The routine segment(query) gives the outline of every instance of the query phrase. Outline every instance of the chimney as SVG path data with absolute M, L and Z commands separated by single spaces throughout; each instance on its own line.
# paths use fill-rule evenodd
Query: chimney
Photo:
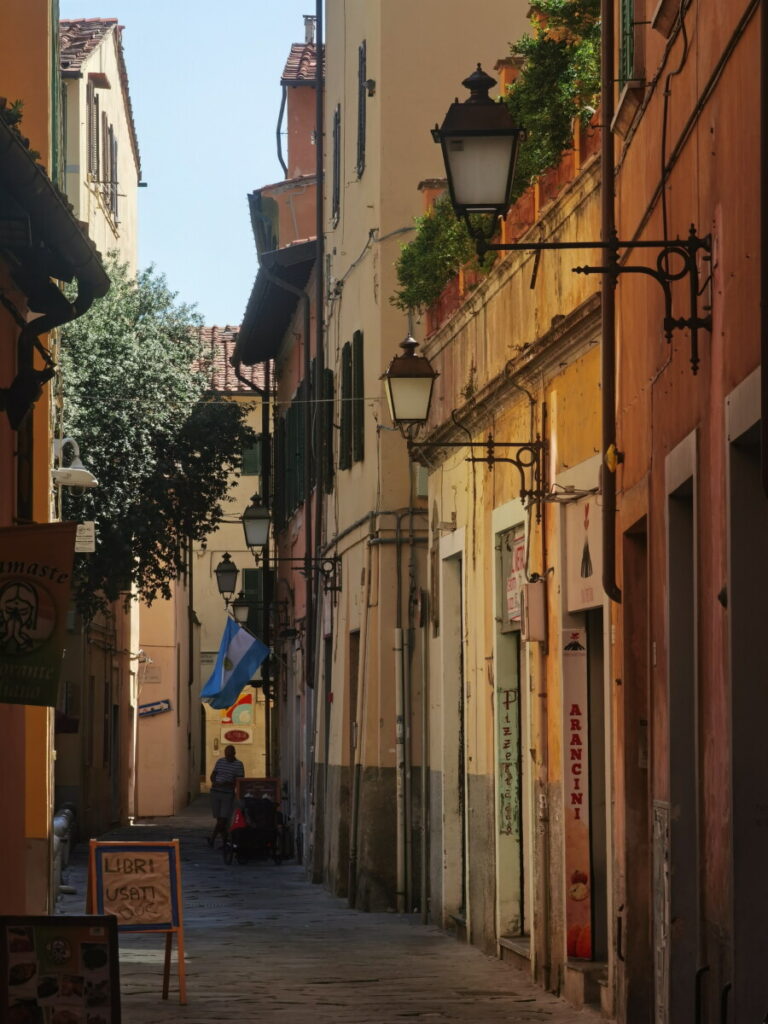
M 313 15 L 304 15 L 305 33 L 305 43 L 312 44 L 315 42 L 315 37 L 316 17 Z

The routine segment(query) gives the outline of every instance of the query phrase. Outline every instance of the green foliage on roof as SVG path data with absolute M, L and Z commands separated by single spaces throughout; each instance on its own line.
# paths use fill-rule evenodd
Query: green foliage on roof
M 559 162 L 562 153 L 572 146 L 572 122 L 575 117 L 588 121 L 599 101 L 600 79 L 600 0 L 535 0 L 530 9 L 532 31 L 512 47 L 512 54 L 524 59 L 521 72 L 505 100 L 515 123 L 526 129 L 527 137 L 520 148 L 513 186 L 513 202 L 542 173 Z M 396 265 L 399 287 L 392 298 L 394 305 L 405 310 L 422 310 L 433 304 L 460 267 L 474 256 L 474 248 L 464 224 L 457 220 L 446 198 L 436 203 L 435 212 L 416 219 L 417 234 L 402 250 Z

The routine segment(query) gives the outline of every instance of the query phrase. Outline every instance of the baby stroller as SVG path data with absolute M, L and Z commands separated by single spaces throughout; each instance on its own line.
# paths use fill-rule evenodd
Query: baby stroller
M 236 810 L 223 851 L 224 862 L 230 865 L 234 859 L 239 864 L 246 864 L 250 858 L 264 859 L 271 857 L 275 864 L 280 864 L 282 860 L 283 836 L 283 816 L 275 804 L 266 793 L 260 797 L 248 791 L 242 798 L 242 807 Z

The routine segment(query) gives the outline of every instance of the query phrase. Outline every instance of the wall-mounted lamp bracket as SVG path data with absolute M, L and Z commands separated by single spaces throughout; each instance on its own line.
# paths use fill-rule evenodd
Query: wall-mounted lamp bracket
M 265 567 L 272 567 L 279 563 L 289 562 L 295 565 L 298 571 L 306 575 L 313 573 L 317 573 L 322 577 L 323 587 L 326 592 L 341 592 L 341 558 L 337 556 L 328 556 L 319 558 L 287 557 L 267 557 L 264 561 Z M 255 554 L 257 565 L 261 557 Z
M 485 441 L 471 441 L 423 443 L 408 441 L 410 454 L 417 456 L 420 451 L 433 450 L 443 448 L 468 448 L 473 451 L 477 449 L 485 449 L 485 454 L 480 456 L 469 455 L 465 461 L 476 463 L 484 462 L 492 472 L 497 463 L 504 463 L 514 465 L 520 476 L 519 498 L 525 503 L 530 501 L 536 504 L 537 523 L 541 517 L 541 504 L 547 494 L 544 476 L 544 456 L 546 449 L 546 442 L 538 434 L 535 440 L 516 442 L 497 442 L 490 432 Z M 497 455 L 496 449 L 516 449 L 514 454 Z M 529 487 L 526 475 L 529 471 L 531 475 Z
M 487 251 L 532 251 L 538 253 L 547 250 L 602 249 L 606 255 L 606 266 L 579 266 L 572 269 L 575 274 L 604 274 L 615 288 L 618 276 L 625 273 L 644 274 L 653 278 L 661 285 L 664 295 L 665 313 L 663 325 L 666 342 L 671 343 L 673 330 L 690 330 L 691 360 L 692 373 L 697 374 L 699 363 L 698 332 L 702 330 L 712 331 L 712 315 L 700 315 L 699 298 L 701 294 L 699 261 L 711 261 L 711 235 L 699 237 L 693 224 L 686 239 L 621 241 L 614 232 L 609 241 L 495 243 L 489 241 L 488 230 L 495 230 L 495 226 L 484 229 L 479 218 L 466 219 L 470 232 L 475 241 L 478 256 L 482 257 Z M 689 317 L 673 317 L 672 284 L 686 278 L 688 282 L 689 302 Z M 620 262 L 621 250 L 657 249 L 656 266 L 625 265 Z

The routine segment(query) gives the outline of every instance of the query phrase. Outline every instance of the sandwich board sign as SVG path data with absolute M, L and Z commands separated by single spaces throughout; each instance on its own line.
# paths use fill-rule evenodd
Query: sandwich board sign
M 0 1020 L 8 1024 L 49 1021 L 64 1024 L 86 1021 L 102 1024 L 121 1024 L 117 928 L 115 918 L 106 916 L 1 916 L 0 921 Z
M 168 998 L 173 934 L 177 935 L 177 943 L 180 1003 L 185 1005 L 186 999 L 180 857 L 179 841 L 157 842 L 105 842 L 91 839 L 89 853 L 87 910 L 102 915 L 111 915 L 117 920 L 117 932 L 166 932 L 163 1000 Z

